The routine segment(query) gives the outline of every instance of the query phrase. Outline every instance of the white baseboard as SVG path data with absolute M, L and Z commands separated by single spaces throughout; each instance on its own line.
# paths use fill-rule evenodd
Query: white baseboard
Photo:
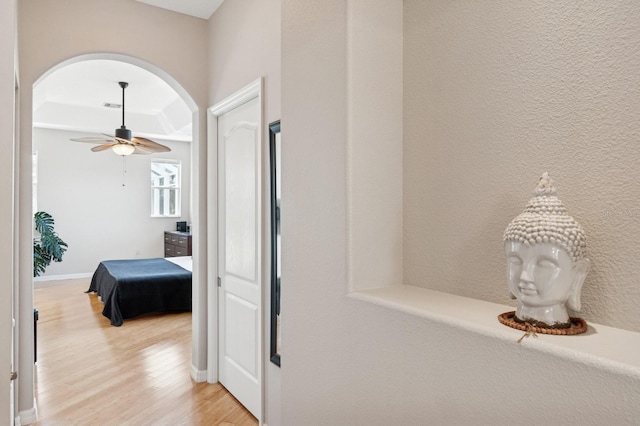
M 66 274 L 58 275 L 44 276 L 34 277 L 34 282 L 43 281 L 68 280 L 67 279 L 89 278 L 93 276 L 93 272 L 86 273 Z
M 37 407 L 35 398 L 34 397 L 33 407 L 29 409 L 19 412 L 18 416 L 16 419 L 16 425 L 28 425 L 37 422 Z
M 52 286 L 53 285 L 57 285 L 56 281 L 91 278 L 93 275 L 93 273 L 79 273 L 77 274 L 66 274 L 62 275 L 42 276 L 33 278 L 35 288 Z
M 191 368 L 191 376 L 194 381 L 199 382 L 206 382 L 207 380 L 207 371 L 205 370 L 197 370 L 197 368 L 196 367 L 192 365 Z

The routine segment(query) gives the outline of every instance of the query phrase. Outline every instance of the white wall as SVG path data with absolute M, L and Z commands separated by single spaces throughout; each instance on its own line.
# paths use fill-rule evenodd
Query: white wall
M 548 170 L 570 214 L 584 226 L 592 266 L 583 289 L 581 316 L 589 321 L 640 332 L 640 317 L 637 312 L 640 289 L 636 282 L 640 271 L 640 225 L 640 184 L 640 151 L 637 146 L 640 123 L 636 118 L 640 107 L 639 2 L 631 0 L 580 2 L 558 2 L 543 0 L 523 2 L 482 1 L 472 2 L 447 2 L 408 0 L 404 2 L 405 30 L 404 53 L 405 114 L 404 259 L 405 283 L 509 305 L 502 234 L 508 223 L 523 210 L 541 173 Z
M 640 414 L 640 375 L 636 369 L 606 365 L 600 361 L 574 355 L 559 357 L 528 341 L 523 345 L 449 322 L 414 316 L 347 297 L 349 272 L 348 239 L 351 230 L 348 221 L 349 191 L 357 192 L 359 187 L 350 187 L 347 173 L 350 126 L 347 101 L 351 89 L 348 78 L 348 40 L 347 21 L 352 1 L 283 0 L 282 7 L 282 114 L 287 140 L 293 141 L 283 153 L 283 199 L 288 200 L 288 220 L 282 222 L 283 276 L 291 283 L 283 294 L 283 343 L 286 349 L 282 372 L 282 425 L 346 424 L 351 425 L 424 424 L 634 424 Z M 413 182 L 409 193 L 425 191 L 435 202 L 463 199 L 466 192 L 450 186 L 422 180 Z M 432 7 L 458 7 L 470 19 L 476 15 L 474 2 L 433 2 L 427 4 Z M 466 268 L 466 257 L 459 258 L 450 275 L 440 277 L 444 285 L 453 284 L 458 269 L 475 278 L 473 269 Z M 444 248 L 437 258 L 449 263 L 449 235 L 429 236 L 435 246 Z M 466 103 L 460 102 L 439 113 L 451 123 Z M 473 245 L 474 235 L 482 233 L 486 223 L 478 220 L 462 242 Z M 405 76 L 405 130 L 411 116 L 407 111 L 406 92 L 423 90 L 421 85 L 408 88 Z M 453 168 L 458 158 L 442 155 L 437 159 Z M 440 10 L 435 11 L 430 28 L 454 23 L 437 20 Z M 469 64 L 461 60 L 450 69 L 452 76 Z M 498 2 L 484 2 L 484 6 L 496 6 L 489 12 L 499 16 Z M 519 157 L 512 167 L 525 168 L 527 160 Z M 492 100 L 491 86 L 486 88 L 486 102 Z M 523 126 L 523 132 L 537 132 L 539 128 Z M 569 169 L 571 160 L 566 158 L 558 163 Z M 412 229 L 405 219 L 405 240 Z M 424 73 L 422 84 L 428 84 L 432 76 Z M 412 17 L 405 12 L 405 32 Z M 495 262 L 497 270 L 504 271 L 501 260 Z M 492 209 L 501 210 L 498 196 Z M 450 219 L 457 219 L 456 211 L 449 211 Z M 517 33 L 523 23 L 512 30 Z
M 62 262 L 53 262 L 46 270 L 44 277 L 74 274 L 92 273 L 101 260 L 164 257 L 164 230 L 176 230 L 176 221 L 183 220 L 190 222 L 190 164 L 191 144 L 183 142 L 159 141 L 170 148 L 172 152 L 148 155 L 131 155 L 126 158 L 126 172 L 123 185 L 123 164 L 122 157 L 115 155 L 111 150 L 95 153 L 90 150 L 95 145 L 70 141 L 70 138 L 85 137 L 86 133 L 34 128 L 33 133 L 34 148 L 38 154 L 38 210 L 45 210 L 54 217 L 56 233 L 69 245 Z M 182 216 L 178 218 L 151 218 L 150 213 L 150 162 L 154 159 L 176 159 L 182 162 L 182 183 L 181 190 Z
M 349 277 L 350 289 L 379 288 L 403 283 L 403 148 L 403 97 L 402 0 L 384 1 L 359 0 L 348 2 L 348 64 L 348 161 L 349 256 L 350 260 Z
M 0 338 L 3 343 L 0 353 L 0 377 L 5 376 L 10 373 L 13 347 L 6 342 L 11 342 L 13 330 L 12 325 L 13 288 L 15 280 L 14 272 L 15 246 L 14 186 L 15 178 L 16 142 L 15 138 L 16 100 L 15 78 L 17 68 L 16 55 L 16 11 L 17 5 L 15 0 L 1 0 L 0 8 L 3 12 L 0 16 L 0 98 L 4 100 L 0 105 L 0 198 L 2 205 L 0 212 L 0 227 L 5 242 L 0 249 L 0 313 Z M 10 389 L 6 382 L 0 389 L 0 422 L 6 423 L 13 422 L 14 413 L 10 401 Z
M 264 76 L 264 99 L 263 168 L 263 229 L 265 234 L 263 238 L 264 255 L 263 260 L 263 282 L 265 293 L 263 308 L 263 328 L 265 345 L 264 352 L 265 407 L 263 421 L 270 426 L 281 425 L 280 400 L 280 369 L 269 361 L 270 289 L 270 208 L 267 196 L 270 192 L 269 169 L 268 123 L 280 119 L 280 80 L 280 0 L 234 0 L 224 2 L 209 21 L 209 106 L 213 105 L 259 78 Z M 287 149 L 286 123 L 283 122 L 283 150 Z

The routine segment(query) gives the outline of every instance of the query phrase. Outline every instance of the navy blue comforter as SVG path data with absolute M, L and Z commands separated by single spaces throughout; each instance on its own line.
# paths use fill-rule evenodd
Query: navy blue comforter
M 192 276 L 191 272 L 163 258 L 145 259 L 113 260 L 101 262 L 93 275 L 88 292 L 97 292 L 104 304 L 103 315 L 110 319 L 112 325 L 117 326 L 122 325 L 124 319 L 132 318 L 146 313 L 172 311 L 191 311 L 192 301 Z

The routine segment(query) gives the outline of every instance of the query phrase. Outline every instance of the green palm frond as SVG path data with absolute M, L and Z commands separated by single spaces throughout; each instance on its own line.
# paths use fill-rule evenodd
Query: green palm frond
M 54 220 L 52 216 L 46 212 L 40 211 L 34 214 L 35 229 L 41 234 L 51 233 L 54 232 Z
M 40 211 L 35 213 L 34 217 L 35 229 L 40 235 L 34 239 L 34 277 L 40 276 L 46 269 L 52 261 L 58 262 L 62 261 L 62 255 L 67 251 L 68 246 L 57 234 L 54 229 L 54 220 L 51 215 L 44 211 Z

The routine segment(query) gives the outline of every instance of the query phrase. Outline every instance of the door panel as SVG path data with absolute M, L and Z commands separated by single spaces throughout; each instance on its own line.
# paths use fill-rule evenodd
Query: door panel
M 226 285 L 225 292 L 228 294 L 233 294 L 255 305 L 259 304 L 258 296 L 255 284 L 246 281 L 234 276 L 230 274 L 227 274 L 226 281 Z
M 226 310 L 227 309 L 226 333 L 229 335 L 239 328 L 248 332 L 236 334 L 235 338 L 227 339 L 226 351 L 225 356 L 228 360 L 236 363 L 238 368 L 243 370 L 246 375 L 253 380 L 257 376 L 256 353 L 255 340 L 253 337 L 257 332 L 257 310 L 256 305 L 247 302 L 243 299 L 227 292 Z
M 260 162 L 261 158 L 260 139 L 260 111 L 259 98 L 254 98 L 218 117 L 218 196 L 219 264 L 220 285 L 218 297 L 219 305 L 219 381 L 256 417 L 260 418 L 261 400 L 261 367 L 260 362 L 261 332 L 261 218 L 260 214 L 261 196 Z
M 257 123 L 243 122 L 237 122 L 224 136 L 223 140 L 226 148 L 225 163 L 226 179 L 225 202 L 226 224 L 225 228 L 226 238 L 226 272 L 255 283 L 256 275 L 257 259 L 256 246 L 256 192 L 255 149 L 257 134 Z

